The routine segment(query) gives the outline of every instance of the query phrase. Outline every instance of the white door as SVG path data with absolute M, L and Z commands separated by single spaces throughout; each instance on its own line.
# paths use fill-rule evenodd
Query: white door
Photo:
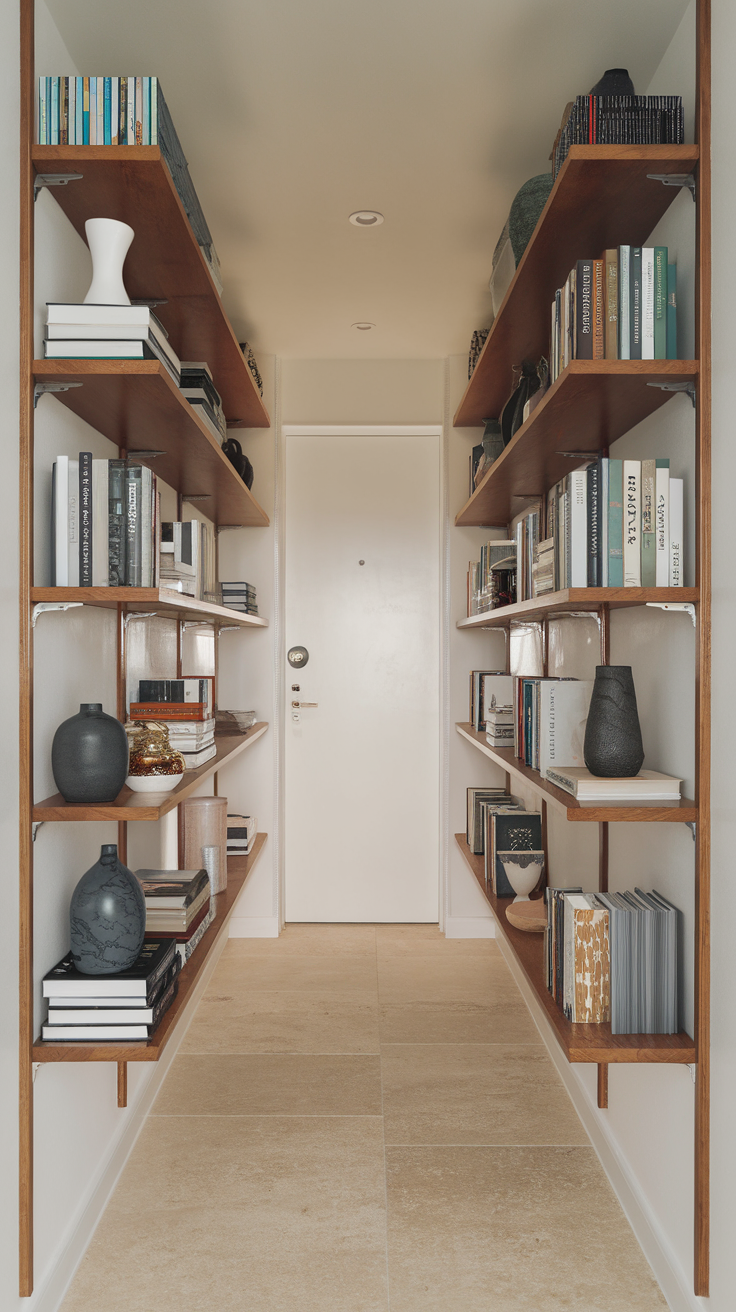
M 439 436 L 286 436 L 286 647 L 305 646 L 310 656 L 304 669 L 286 668 L 285 830 L 285 919 L 294 922 L 436 922 L 438 918 L 439 824 Z M 315 707 L 292 707 L 293 702 L 315 702 Z

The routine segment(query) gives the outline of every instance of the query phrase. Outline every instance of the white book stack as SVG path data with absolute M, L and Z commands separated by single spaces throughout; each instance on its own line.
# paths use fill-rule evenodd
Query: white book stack
M 253 816 L 236 814 L 227 814 L 227 855 L 249 855 L 252 850 L 258 830 L 257 818 Z
M 56 359 L 157 359 L 164 365 L 178 386 L 180 381 L 180 360 L 169 344 L 166 331 L 151 309 L 144 305 L 115 305 L 48 303 L 47 308 L 46 338 L 44 344 L 45 357 Z

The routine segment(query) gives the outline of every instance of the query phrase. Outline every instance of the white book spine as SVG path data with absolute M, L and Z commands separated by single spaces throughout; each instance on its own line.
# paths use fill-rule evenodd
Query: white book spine
M 69 464 L 68 487 L 68 517 L 67 521 L 68 535 L 68 587 L 79 587 L 79 522 L 80 518 L 79 507 L 79 461 L 70 459 Z
M 53 474 L 54 536 L 54 567 L 53 574 L 54 586 L 61 587 L 69 586 L 68 531 L 69 475 L 69 460 L 67 456 L 59 456 L 55 461 Z
M 669 584 L 673 587 L 683 586 L 683 516 L 684 484 L 682 479 L 670 478 L 669 483 L 669 523 L 670 557 L 669 565 L 670 573 Z
M 619 294 L 619 359 L 630 359 L 630 245 L 619 246 L 619 274 L 618 278 Z
M 68 78 L 68 116 L 67 121 L 68 145 L 76 145 L 76 79 L 73 75 Z
M 127 91 L 126 108 L 127 126 L 126 143 L 129 145 L 135 144 L 135 77 L 127 77 Z
M 670 583 L 669 516 L 669 468 L 657 468 L 655 489 L 656 505 L 655 509 L 656 517 L 655 525 L 656 541 L 656 587 L 668 587 Z
M 572 587 L 587 587 L 587 476 L 585 470 L 577 470 L 570 475 L 570 536 L 571 540 L 570 583 Z
M 641 301 L 642 311 L 641 334 L 642 359 L 654 359 L 654 248 L 643 247 L 642 252 L 642 272 Z
M 623 548 L 624 586 L 633 587 L 641 587 L 641 462 L 636 460 L 623 460 L 623 531 L 624 537 Z
M 104 76 L 97 76 L 96 118 L 97 144 L 101 145 L 104 144 L 104 87 L 105 83 Z
M 153 502 L 152 473 L 147 467 L 143 466 L 141 484 L 141 587 L 153 587 L 153 523 L 152 508 Z
M 108 459 L 93 459 L 92 464 L 92 587 L 104 587 L 109 585 L 109 539 L 108 530 L 109 522 Z

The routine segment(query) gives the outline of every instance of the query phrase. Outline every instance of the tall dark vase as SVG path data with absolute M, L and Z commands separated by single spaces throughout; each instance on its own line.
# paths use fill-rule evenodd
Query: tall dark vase
M 631 666 L 600 666 L 596 666 L 596 675 L 587 719 L 584 743 L 584 758 L 586 767 L 595 776 L 613 778 L 637 776 L 644 760 L 644 753 Z
M 67 802 L 94 804 L 114 801 L 124 784 L 128 771 L 128 741 L 123 726 L 117 719 L 104 713 L 101 704 L 81 704 L 79 713 L 62 723 L 56 731 L 52 746 L 52 770 L 57 787 Z
M 116 844 L 102 845 L 99 861 L 82 876 L 73 893 L 70 906 L 71 951 L 75 966 L 82 973 L 94 976 L 114 974 L 131 966 L 139 956 L 144 940 L 146 917 L 145 899 L 140 883 L 129 869 L 119 861 Z

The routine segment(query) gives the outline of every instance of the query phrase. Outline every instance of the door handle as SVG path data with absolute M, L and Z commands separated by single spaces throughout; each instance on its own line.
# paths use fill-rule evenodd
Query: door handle
M 291 701 L 292 708 L 314 708 L 318 707 L 318 702 L 300 701 Z

